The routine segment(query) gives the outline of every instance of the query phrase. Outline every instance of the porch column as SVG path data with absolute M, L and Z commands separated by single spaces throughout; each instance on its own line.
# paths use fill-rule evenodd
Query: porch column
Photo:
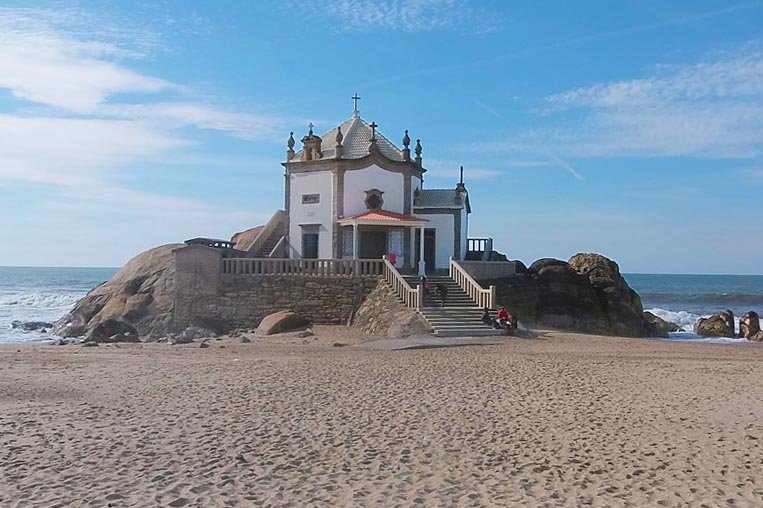
M 418 273 L 421 277 L 426 274 L 425 260 L 424 251 L 424 241 L 425 237 L 424 232 L 424 228 L 422 225 L 419 229 L 420 233 L 420 257 L 418 269 Z
M 415 246 L 415 236 L 416 228 L 412 226 L 408 229 L 410 229 L 410 260 L 407 265 L 413 270 L 417 269 L 415 258 L 416 251 Z
M 353 223 L 353 259 L 359 259 L 359 244 L 358 225 L 357 223 Z

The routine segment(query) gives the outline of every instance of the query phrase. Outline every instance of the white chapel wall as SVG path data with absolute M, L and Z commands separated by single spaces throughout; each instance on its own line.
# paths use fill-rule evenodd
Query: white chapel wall
M 454 255 L 455 233 L 454 218 L 452 214 L 417 214 L 417 215 L 428 220 L 428 222 L 424 228 L 436 230 L 435 239 L 436 244 L 435 255 L 435 267 L 438 269 L 445 269 L 449 268 L 449 259 Z
M 294 173 L 290 175 L 290 207 L 289 214 L 290 220 L 289 237 L 293 255 L 301 258 L 302 240 L 302 228 L 299 224 L 320 224 L 319 231 L 319 258 L 333 258 L 332 246 L 333 228 L 332 214 L 333 198 L 333 174 L 329 172 L 316 172 L 314 173 Z M 315 204 L 302 204 L 302 196 L 308 194 L 319 194 L 319 202 Z
M 373 165 L 363 169 L 347 171 L 344 176 L 344 216 L 347 217 L 359 214 L 368 210 L 365 204 L 366 195 L 365 191 L 375 189 L 383 191 L 383 209 L 399 213 L 404 213 L 403 203 L 404 187 L 403 174 L 386 170 Z

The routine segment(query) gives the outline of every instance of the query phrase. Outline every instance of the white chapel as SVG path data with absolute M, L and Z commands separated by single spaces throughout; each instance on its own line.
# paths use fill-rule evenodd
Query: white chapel
M 315 135 L 311 124 L 308 132 L 301 140 L 302 147 L 296 152 L 293 132 L 289 138 L 285 166 L 285 230 L 287 237 L 287 257 L 292 258 L 350 259 L 379 259 L 386 254 L 401 271 L 423 274 L 435 270 L 448 268 L 450 259 L 461 260 L 466 258 L 470 206 L 468 193 L 463 181 L 463 168 L 460 180 L 452 189 L 426 189 L 424 183 L 426 170 L 422 163 L 422 145 L 417 139 L 412 156 L 408 131 L 402 136 L 402 150 L 379 132 L 376 123 L 367 123 L 356 108 L 351 118 L 321 136 Z

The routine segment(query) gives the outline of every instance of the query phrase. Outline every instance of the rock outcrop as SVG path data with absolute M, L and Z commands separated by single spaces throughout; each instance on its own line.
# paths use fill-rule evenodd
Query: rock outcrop
M 136 329 L 126 322 L 115 319 L 106 319 L 89 328 L 85 337 L 85 342 L 106 343 L 131 342 L 140 342 L 140 338 Z
M 133 258 L 108 281 L 92 290 L 76 304 L 73 310 L 56 323 L 55 333 L 64 337 L 85 336 L 102 323 L 112 320 L 127 324 L 135 329 L 140 337 L 147 339 L 153 339 L 165 336 L 171 331 L 171 326 L 174 297 L 174 277 L 175 271 L 173 250 L 183 245 L 180 244 L 168 244 L 148 250 Z
M 353 325 L 364 333 L 397 338 L 403 338 L 415 335 L 424 335 L 433 333 L 432 326 L 417 312 L 403 305 L 398 299 L 395 293 L 384 281 L 380 281 L 376 288 L 371 292 L 361 305 L 354 317 Z
M 589 333 L 632 337 L 655 336 L 664 336 L 663 332 L 657 332 L 645 319 L 640 298 L 629 286 L 620 274 L 618 265 L 604 256 L 596 254 L 577 254 L 567 262 L 555 259 L 542 259 L 535 261 L 523 274 L 519 270 L 516 276 L 503 279 L 480 281 L 485 286 L 495 284 L 498 302 L 517 314 L 521 320 L 532 321 L 541 325 Z
M 257 226 L 235 234 L 232 236 L 231 240 L 237 250 L 249 251 L 254 241 L 258 235 L 264 228 L 264 226 Z
M 647 323 L 649 328 L 649 334 L 650 336 L 666 338 L 669 337 L 669 333 L 680 331 L 680 327 L 676 324 L 665 320 L 647 311 L 642 314 L 644 319 Z
M 733 312 L 729 310 L 725 310 L 706 318 L 700 318 L 694 326 L 694 332 L 698 335 L 708 337 L 722 337 L 733 338 L 735 335 L 735 328 Z
M 310 322 L 304 317 L 296 313 L 288 311 L 280 311 L 264 317 L 255 332 L 258 335 L 264 335 L 264 336 L 293 331 L 300 330 L 310 326 Z
M 755 311 L 751 311 L 740 317 L 739 334 L 741 338 L 749 339 L 756 336 L 761 331 L 760 326 L 759 315 Z

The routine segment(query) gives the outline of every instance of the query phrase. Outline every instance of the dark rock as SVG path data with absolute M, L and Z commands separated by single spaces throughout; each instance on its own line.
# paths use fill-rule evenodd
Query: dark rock
M 760 326 L 759 315 L 755 311 L 751 311 L 740 317 L 740 327 L 739 334 L 741 338 L 750 339 L 758 335 L 761 331 Z
M 136 329 L 126 322 L 114 319 L 109 319 L 99 323 L 87 331 L 85 342 L 113 343 L 122 342 L 140 342 L 140 338 Z
M 241 344 L 242 343 L 251 343 L 251 339 L 245 336 L 240 339 Z
M 334 347 L 344 347 L 348 344 L 337 342 L 335 342 L 331 345 Z
M 510 262 L 514 263 L 515 269 L 515 273 L 518 274 L 525 274 L 529 273 L 529 271 L 527 267 L 522 261 L 518 260 L 513 260 Z
M 594 288 L 613 332 L 617 335 L 635 337 L 649 335 L 649 329 L 644 320 L 642 303 L 639 296 L 627 283 L 620 273 L 617 263 L 599 254 L 587 253 L 582 253 L 571 257 L 568 264 L 579 273 L 587 277 Z
M 589 333 L 635 337 L 648 336 L 655 333 L 642 314 L 643 310 L 639 295 L 630 288 L 620 274 L 617 264 L 605 257 L 597 254 L 579 254 L 572 257 L 569 262 L 548 258 L 534 261 L 524 275 L 520 266 L 515 276 L 501 279 L 479 281 L 484 288 L 495 284 L 497 305 L 505 305 L 508 310 L 521 316 L 525 320 L 547 326 Z
M 675 332 L 680 331 L 680 327 L 677 324 L 669 322 L 647 311 L 643 312 L 644 319 L 648 325 L 647 329 L 650 336 L 667 338 L 671 332 Z
M 304 338 L 313 336 L 314 334 L 311 330 L 307 329 L 309 330 L 304 330 L 297 333 L 296 336 L 299 338 Z
M 694 326 L 694 332 L 699 335 L 709 337 L 722 337 L 733 338 L 735 335 L 735 327 L 734 323 L 733 312 L 729 310 L 725 310 L 706 318 L 700 318 Z
M 205 342 L 201 342 L 199 346 L 201 348 L 208 348 L 210 347 L 209 343 Z
M 301 330 L 311 325 L 310 322 L 302 316 L 293 312 L 287 311 L 280 311 L 269 315 L 264 318 L 259 325 L 256 331 L 257 335 L 270 335 L 292 331 Z
M 97 347 L 100 345 L 96 342 L 84 342 L 80 345 L 83 347 Z
M 15 320 L 11 324 L 12 329 L 19 329 L 25 331 L 40 331 L 45 334 L 47 328 L 55 326 L 51 323 L 40 321 L 29 321 L 27 322 Z

